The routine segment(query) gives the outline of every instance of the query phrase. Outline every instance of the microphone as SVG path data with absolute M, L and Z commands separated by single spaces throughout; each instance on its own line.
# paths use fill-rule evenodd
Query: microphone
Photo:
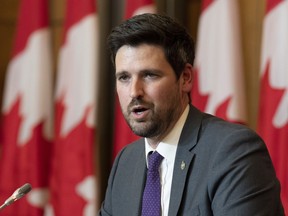
M 30 184 L 28 183 L 25 184 L 19 188 L 15 190 L 15 192 L 0 206 L 0 210 L 4 209 L 5 207 L 10 205 L 16 201 L 21 198 L 29 192 L 30 192 L 32 188 Z

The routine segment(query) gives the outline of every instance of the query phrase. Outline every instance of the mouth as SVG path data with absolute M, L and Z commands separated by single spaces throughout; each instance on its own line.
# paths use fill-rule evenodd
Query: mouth
M 134 121 L 139 122 L 145 122 L 149 116 L 150 111 L 149 107 L 142 105 L 136 105 L 131 107 L 130 112 L 131 120 L 133 119 Z
M 144 113 L 146 113 L 144 112 L 148 110 L 148 109 L 142 106 L 139 106 L 132 108 L 132 113 L 136 114 L 137 115 L 142 115 Z

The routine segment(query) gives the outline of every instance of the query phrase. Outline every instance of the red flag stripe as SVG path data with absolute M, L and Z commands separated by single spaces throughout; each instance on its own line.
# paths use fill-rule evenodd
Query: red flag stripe
M 201 11 L 202 13 L 216 0 L 202 0 Z
M 64 38 L 63 43 L 65 43 L 67 35 L 67 31 L 74 25 L 88 15 L 95 13 L 96 13 L 97 9 L 96 6 L 95 1 L 83 1 L 80 5 L 78 0 L 66 0 L 67 2 L 66 7 L 66 11 L 64 29 Z
M 142 7 L 149 6 L 147 5 L 152 5 L 154 4 L 153 0 L 126 0 L 125 10 L 125 14 L 124 18 L 127 19 L 133 16 L 135 12 L 138 9 Z M 146 11 L 149 12 L 151 11 Z
M 0 212 L 0 215 L 11 216 L 23 215 L 38 216 L 42 216 L 49 195 L 48 189 L 50 169 L 50 159 L 52 128 L 52 83 L 50 43 L 48 24 L 48 0 L 22 0 L 19 12 L 17 27 L 15 38 L 12 58 L 8 66 L 4 92 L 2 130 L 3 135 L 1 140 L 2 148 L 0 176 L 1 176 L 0 187 L 0 196 L 2 201 L 8 198 L 14 190 L 27 182 L 31 183 L 32 187 L 32 191 L 19 202 L 15 203 L 12 208 L 8 208 Z
M 52 195 L 51 202 L 55 215 L 95 215 L 96 211 L 95 204 L 97 203 L 96 190 L 96 176 L 94 167 L 93 150 L 94 142 L 96 134 L 96 127 L 95 116 L 96 108 L 97 56 L 97 42 L 98 36 L 97 31 L 98 24 L 96 10 L 96 2 L 93 0 L 66 0 L 66 7 L 65 23 L 64 32 L 65 36 L 59 55 L 59 64 L 56 83 L 55 120 L 55 137 L 51 184 Z
M 272 10 L 279 4 L 285 0 L 267 0 L 266 3 L 266 14 L 267 14 Z
M 288 168 L 288 164 L 286 159 L 288 152 L 288 112 L 288 87 L 287 64 L 288 53 L 287 49 L 283 48 L 288 46 L 287 38 L 288 36 L 288 0 L 266 0 L 267 12 L 265 16 L 264 21 L 262 40 L 261 69 L 260 95 L 259 102 L 258 131 L 266 143 L 278 178 L 281 184 L 281 197 L 286 215 L 288 214 L 288 176 L 287 172 Z
M 14 45 L 12 54 L 12 58 L 14 57 L 24 49 L 27 43 L 27 41 L 31 34 L 37 30 L 48 26 L 48 0 L 24 0 L 26 1 L 21 1 L 18 20 L 18 26 L 16 32 L 16 37 Z

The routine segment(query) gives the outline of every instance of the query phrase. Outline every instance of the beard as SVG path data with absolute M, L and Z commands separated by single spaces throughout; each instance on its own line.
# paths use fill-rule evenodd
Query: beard
M 152 138 L 159 137 L 164 138 L 163 135 L 167 135 L 168 133 L 173 127 L 179 118 L 181 114 L 180 98 L 175 95 L 171 98 L 170 98 L 168 103 L 160 109 L 155 108 L 154 104 L 146 102 L 141 99 L 133 99 L 129 105 L 127 111 L 123 113 L 126 121 L 133 133 L 141 137 Z M 136 120 L 132 118 L 131 113 L 131 107 L 135 105 L 142 105 L 149 108 L 149 113 L 148 117 L 142 120 Z

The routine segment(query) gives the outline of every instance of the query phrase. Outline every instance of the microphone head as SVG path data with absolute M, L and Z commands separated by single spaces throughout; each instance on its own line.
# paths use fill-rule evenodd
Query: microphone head
M 27 183 L 25 184 L 19 188 L 19 189 L 18 193 L 21 194 L 26 194 L 31 191 L 32 187 L 29 183 Z

